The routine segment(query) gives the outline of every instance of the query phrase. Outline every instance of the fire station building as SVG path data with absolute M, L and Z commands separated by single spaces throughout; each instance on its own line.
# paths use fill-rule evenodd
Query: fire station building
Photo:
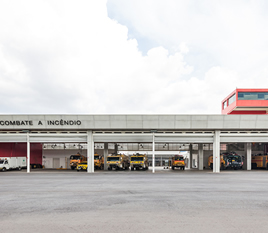
M 156 163 L 163 165 L 164 157 L 160 160 L 154 156 L 161 150 L 162 154 L 171 151 L 189 151 L 189 168 L 202 170 L 207 168 L 208 156 L 213 155 L 213 173 L 220 173 L 220 152 L 235 151 L 244 156 L 244 170 L 251 170 L 251 160 L 252 154 L 267 153 L 268 135 L 268 89 L 236 89 L 222 101 L 222 114 L 214 115 L 181 115 L 153 114 L 147 115 L 135 114 L 71 115 L 39 114 L 25 115 L 0 115 L 0 157 L 18 157 L 23 156 L 27 157 L 27 172 L 31 172 L 31 165 L 40 164 L 46 169 L 51 168 L 59 168 L 68 169 L 68 160 L 70 155 L 79 151 L 87 157 L 89 174 L 94 172 L 94 153 L 103 154 L 105 159 L 110 152 L 125 151 L 137 151 L 146 152 L 150 151 L 152 172 L 155 172 Z

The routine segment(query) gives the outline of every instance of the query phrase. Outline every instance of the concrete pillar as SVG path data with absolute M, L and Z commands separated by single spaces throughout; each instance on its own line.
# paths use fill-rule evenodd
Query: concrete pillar
M 29 132 L 27 132 L 27 173 L 30 173 L 30 141 Z
M 94 173 L 94 144 L 92 131 L 90 131 L 92 130 L 88 131 L 87 136 L 87 166 L 88 164 L 87 168 L 87 172 L 90 173 Z
M 155 134 L 153 131 L 152 136 L 152 173 L 155 173 Z
M 247 164 L 247 170 L 251 170 L 251 158 L 252 154 L 251 143 L 247 143 L 246 145 L 247 151 L 247 158 L 246 156 Z
M 189 152 L 190 159 L 189 157 L 190 163 L 189 166 L 190 164 L 189 168 L 192 168 L 193 166 L 193 159 L 192 148 L 192 144 L 190 144 L 189 149 L 190 154 Z
M 108 170 L 107 162 L 108 150 L 108 142 L 105 142 L 104 145 L 104 170 Z
M 203 170 L 203 144 L 198 144 L 198 166 L 199 170 Z
M 213 147 L 213 172 L 215 173 L 219 173 L 220 171 L 220 132 L 219 130 L 215 130 L 214 136 Z
M 119 144 L 115 143 L 114 150 L 114 154 L 117 155 L 118 153 L 118 145 Z M 107 148 L 108 148 L 108 147 L 107 146 Z

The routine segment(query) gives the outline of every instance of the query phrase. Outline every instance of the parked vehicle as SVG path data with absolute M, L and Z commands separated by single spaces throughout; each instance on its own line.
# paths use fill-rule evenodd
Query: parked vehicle
M 0 170 L 3 171 L 15 169 L 21 170 L 22 168 L 26 168 L 26 157 L 1 157 L 0 160 Z
M 221 170 L 226 169 L 232 168 L 237 169 L 242 169 L 243 165 L 243 159 L 241 155 L 239 155 L 235 152 L 225 152 L 220 155 L 220 168 Z M 213 155 L 210 155 L 208 159 L 208 165 L 212 170 L 213 168 Z
M 85 162 L 78 163 L 77 168 L 76 167 L 77 172 L 82 171 L 87 171 L 87 161 L 83 161 Z
M 172 164 L 171 166 L 173 171 L 175 168 L 180 168 L 181 170 L 185 170 L 185 160 L 183 156 L 184 155 L 174 155 L 176 156 L 172 157 Z
M 144 170 L 148 170 L 149 164 L 148 160 L 148 156 L 146 154 L 142 154 L 136 153 L 137 154 L 133 154 L 130 158 L 130 163 L 131 171 L 135 170 L 134 169 L 138 170 L 142 169 Z
M 82 155 L 78 152 L 76 155 L 71 155 L 70 158 L 70 166 L 73 171 L 77 166 L 78 164 L 79 163 L 87 161 L 87 158 L 86 157 Z
M 242 169 L 243 165 L 243 160 L 242 156 L 238 154 L 235 152 L 229 152 L 227 156 L 227 168 Z
M 227 168 L 228 164 L 226 158 L 227 160 L 227 157 L 228 153 L 222 153 L 220 156 L 220 169 L 222 170 Z M 208 165 L 212 170 L 213 168 L 213 155 L 210 155 L 208 158 Z
M 129 167 L 130 165 L 128 156 L 127 156 L 123 154 L 116 154 L 118 155 L 113 154 L 108 156 L 107 157 L 107 161 L 108 170 L 116 169 L 117 170 L 129 170 Z
M 104 168 L 104 157 L 98 154 L 94 154 L 94 168 L 97 169 L 103 170 Z
M 253 155 L 251 161 L 251 165 L 252 169 L 260 168 L 264 168 L 268 170 L 268 155 L 258 154 L 257 155 Z

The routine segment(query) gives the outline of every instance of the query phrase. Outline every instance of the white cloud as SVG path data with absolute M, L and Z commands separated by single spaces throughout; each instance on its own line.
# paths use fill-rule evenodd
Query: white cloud
M 248 38 L 248 32 L 240 16 L 250 14 L 246 22 L 252 30 L 261 17 L 253 13 L 259 12 L 259 7 L 251 12 L 248 6 L 237 17 L 236 10 L 242 2 L 236 4 L 228 19 L 226 17 L 226 10 L 229 6 L 228 2 L 220 7 L 214 5 L 204 8 L 201 2 L 193 7 L 193 1 L 176 2 L 171 0 L 171 7 L 162 1 L 129 1 L 129 5 L 122 1 L 113 1 L 124 18 L 131 22 L 136 31 L 148 39 L 157 41 L 160 46 L 151 48 L 145 55 L 139 49 L 139 40 L 128 38 L 128 28 L 107 16 L 106 0 L 85 1 L 56 0 L 51 1 L 33 0 L 11 0 L 0 2 L 0 22 L 6 22 L 0 24 L 0 63 L 1 107 L 2 113 L 220 113 L 221 100 L 235 88 L 245 85 L 257 86 L 258 81 L 252 81 L 252 77 L 260 77 L 260 84 L 266 78 L 267 72 L 258 61 L 257 55 L 265 61 L 266 43 L 256 35 Z M 217 62 L 210 63 L 206 59 L 202 59 L 203 71 L 198 73 L 199 68 L 198 61 L 199 57 L 212 58 Z M 243 70 L 243 63 L 248 68 L 250 63 L 254 67 L 258 68 L 258 72 Z M 266 38 L 265 32 L 261 32 L 262 25 L 254 29 L 257 35 L 261 34 Z M 246 47 L 250 49 L 249 57 L 242 49 Z M 229 26 L 234 33 L 235 39 L 229 34 Z M 237 38 L 237 29 L 242 36 Z

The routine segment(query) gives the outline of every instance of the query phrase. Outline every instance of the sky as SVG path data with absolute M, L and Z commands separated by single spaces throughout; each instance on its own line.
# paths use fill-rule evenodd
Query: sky
M 268 32 L 267 28 L 268 16 L 268 2 L 264 0 L 217 0 L 90 0 L 0 0 L 0 114 L 221 114 L 221 101 L 236 88 L 267 88 L 268 66 Z

